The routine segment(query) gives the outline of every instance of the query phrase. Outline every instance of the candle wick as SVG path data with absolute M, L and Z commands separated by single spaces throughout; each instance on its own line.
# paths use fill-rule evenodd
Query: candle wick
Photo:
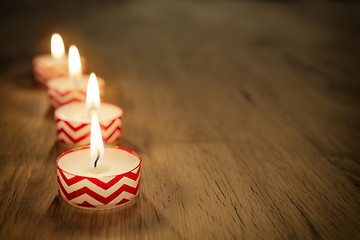
M 95 169 L 97 167 L 97 163 L 100 157 L 100 153 L 98 149 L 97 154 L 97 156 L 95 161 L 94 164 Z
M 92 105 L 88 108 L 88 115 L 90 119 L 94 113 L 95 113 L 97 109 L 96 106 Z

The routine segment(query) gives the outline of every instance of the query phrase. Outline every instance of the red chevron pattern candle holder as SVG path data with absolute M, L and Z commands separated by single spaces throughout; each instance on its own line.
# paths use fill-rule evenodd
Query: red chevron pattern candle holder
M 68 72 L 68 65 L 67 58 L 56 59 L 54 58 L 49 54 L 44 54 L 46 55 L 41 55 L 34 58 L 33 61 L 33 66 L 35 79 L 40 82 L 45 84 L 52 78 L 66 76 Z
M 82 146 L 90 144 L 91 120 L 87 112 L 85 103 L 70 103 L 72 104 L 65 105 L 59 108 L 55 111 L 55 115 L 57 135 L 58 140 L 68 146 Z M 123 111 L 121 108 L 111 104 L 102 103 L 100 107 L 96 112 L 99 117 L 101 132 L 104 143 L 109 144 L 115 144 L 120 138 L 122 130 L 122 123 Z
M 58 59 L 54 58 L 51 54 L 43 54 L 45 55 L 40 55 L 34 58 L 33 61 L 33 67 L 35 79 L 40 82 L 46 85 L 48 81 L 49 81 L 54 78 L 65 77 L 68 75 L 68 58 L 66 57 Z M 86 64 L 86 60 L 82 57 L 81 56 L 81 61 L 82 67 L 85 71 Z
M 80 85 L 75 87 L 68 77 L 56 78 L 49 81 L 47 85 L 48 89 L 48 95 L 50 103 L 52 107 L 57 108 L 64 105 L 75 102 L 85 102 L 86 98 L 86 92 L 89 75 L 83 75 L 83 80 Z M 103 98 L 105 90 L 105 82 L 103 79 L 98 77 L 98 81 L 100 94 L 100 97 Z
M 57 160 L 57 178 L 59 195 L 67 202 L 72 205 L 78 207 L 97 210 L 114 208 L 130 202 L 138 195 L 140 184 L 140 172 L 142 160 L 140 156 L 135 151 L 120 147 L 105 147 L 104 158 L 103 163 L 94 169 L 89 160 L 90 152 L 90 147 L 83 147 L 64 152 Z

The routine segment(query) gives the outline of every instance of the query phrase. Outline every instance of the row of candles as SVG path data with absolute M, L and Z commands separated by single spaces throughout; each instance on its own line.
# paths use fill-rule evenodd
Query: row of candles
M 51 54 L 41 55 L 34 58 L 33 63 L 35 79 L 46 85 L 50 103 L 55 110 L 55 121 L 58 140 L 69 148 L 76 147 L 62 154 L 56 161 L 58 189 L 59 195 L 67 202 L 73 206 L 90 209 L 107 209 L 122 206 L 134 200 L 139 192 L 141 160 L 140 156 L 134 151 L 113 145 L 119 141 L 122 130 L 122 123 L 123 111 L 120 107 L 107 103 L 100 103 L 105 93 L 105 81 L 101 78 L 97 78 L 94 72 L 86 76 L 81 69 L 86 67 L 86 60 L 80 56 L 77 46 L 70 46 L 68 56 L 66 56 L 63 40 L 59 34 L 53 34 L 51 41 Z

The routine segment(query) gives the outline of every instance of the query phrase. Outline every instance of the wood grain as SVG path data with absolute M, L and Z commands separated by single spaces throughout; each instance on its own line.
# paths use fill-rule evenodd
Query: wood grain
M 0 61 L 0 134 L 0 239 L 360 239 L 360 166 L 359 135 L 360 65 L 359 2 L 261 2 L 214 1 L 205 3 L 198 1 L 97 1 L 48 3 L 40 2 L 3 5 L 0 24 L 2 31 Z M 120 145 L 137 151 L 143 159 L 141 194 L 133 206 L 120 211 L 95 212 L 77 209 L 66 204 L 57 194 L 55 160 L 66 149 L 56 142 L 53 112 L 49 107 L 45 88 L 33 81 L 31 61 L 34 56 L 49 51 L 49 39 L 53 30 L 61 33 L 67 46 L 77 44 L 81 54 L 88 58 L 88 69 L 104 77 L 107 83 L 106 100 L 122 107 L 125 111 L 123 136 Z

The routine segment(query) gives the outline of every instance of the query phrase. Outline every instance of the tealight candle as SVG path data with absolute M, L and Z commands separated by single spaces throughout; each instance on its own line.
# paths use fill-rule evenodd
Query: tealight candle
M 138 154 L 131 150 L 120 147 L 104 147 L 101 137 L 99 122 L 95 113 L 91 121 L 91 142 L 90 146 L 83 147 L 70 150 L 62 154 L 57 160 L 57 172 L 58 190 L 61 197 L 67 202 L 73 206 L 97 210 L 106 209 L 122 206 L 135 198 L 139 194 L 140 178 L 140 170 L 142 160 Z
M 99 88 L 95 74 L 93 73 L 89 77 L 86 99 L 86 103 L 73 103 L 62 106 L 55 111 L 55 115 L 57 135 L 58 140 L 68 146 L 83 146 L 90 143 L 90 136 L 91 128 L 90 126 L 92 114 L 96 113 L 100 119 L 101 130 L 103 139 L 108 145 L 116 142 L 120 139 L 122 123 L 123 110 L 119 107 L 111 104 L 103 103 L 100 104 L 100 99 Z
M 47 82 L 48 92 L 50 103 L 55 108 L 61 107 L 60 106 L 74 102 L 84 102 L 86 95 L 87 80 L 89 77 L 89 75 L 83 75 L 82 70 L 80 56 L 79 52 L 76 46 L 72 45 L 69 50 L 69 54 L 68 65 L 69 72 L 68 76 L 64 76 L 56 78 L 54 78 Z M 101 96 L 104 93 L 105 83 L 103 79 L 99 77 L 99 81 Z
M 53 78 L 65 76 L 68 74 L 68 67 L 67 58 L 65 54 L 63 41 L 61 37 L 58 33 L 53 33 L 51 40 L 51 54 L 45 54 L 37 56 L 33 60 L 33 65 L 35 78 L 36 80 L 45 84 L 51 79 Z M 82 58 L 81 60 L 84 66 L 85 60 Z

